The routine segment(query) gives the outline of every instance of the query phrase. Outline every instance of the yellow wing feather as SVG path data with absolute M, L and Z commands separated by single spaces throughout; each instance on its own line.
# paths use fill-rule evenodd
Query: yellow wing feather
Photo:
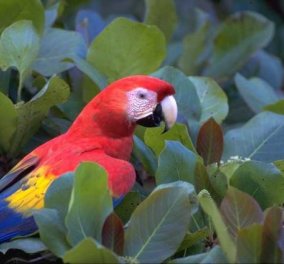
M 33 171 L 24 178 L 21 185 L 17 191 L 13 193 L 5 199 L 9 207 L 14 209 L 16 211 L 24 214 L 25 215 L 29 215 L 33 209 L 41 209 L 44 205 L 44 196 L 47 189 L 52 182 L 55 178 L 55 175 L 48 173 L 48 169 L 45 165 Z

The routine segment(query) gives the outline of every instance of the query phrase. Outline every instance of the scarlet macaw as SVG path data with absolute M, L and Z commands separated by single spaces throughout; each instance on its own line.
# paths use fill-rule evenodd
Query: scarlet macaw
M 112 83 L 87 104 L 66 133 L 55 138 L 38 147 L 26 156 L 6 175 L 0 181 L 0 242 L 6 241 L 17 236 L 21 236 L 33 233 L 37 229 L 31 213 L 33 209 L 43 208 L 43 199 L 48 186 L 59 176 L 70 171 L 74 171 L 80 162 L 85 161 L 96 162 L 105 168 L 108 174 L 108 185 L 114 199 L 118 199 L 124 196 L 132 187 L 135 181 L 135 172 L 133 167 L 129 162 L 133 144 L 133 135 L 136 124 L 150 127 L 159 125 L 161 121 L 165 121 L 166 128 L 170 128 L 175 122 L 177 115 L 177 106 L 173 95 L 175 91 L 169 83 L 153 77 L 138 75 L 124 78 Z

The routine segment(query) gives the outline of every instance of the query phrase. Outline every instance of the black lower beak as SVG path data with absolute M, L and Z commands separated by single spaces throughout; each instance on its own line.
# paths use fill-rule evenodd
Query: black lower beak
M 161 105 L 159 104 L 158 104 L 152 114 L 149 115 L 143 118 L 138 120 L 136 123 L 143 126 L 148 127 L 158 127 L 162 121 L 165 121 L 163 114 Z M 167 124 L 165 124 L 165 129 L 163 132 L 163 133 L 167 131 L 168 129 Z

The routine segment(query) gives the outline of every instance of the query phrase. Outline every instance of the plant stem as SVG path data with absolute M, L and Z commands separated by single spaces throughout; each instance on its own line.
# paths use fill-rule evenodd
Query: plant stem
M 23 83 L 22 78 L 22 74 L 20 71 L 19 76 L 19 82 L 17 90 L 17 102 L 18 104 L 21 100 L 22 87 Z

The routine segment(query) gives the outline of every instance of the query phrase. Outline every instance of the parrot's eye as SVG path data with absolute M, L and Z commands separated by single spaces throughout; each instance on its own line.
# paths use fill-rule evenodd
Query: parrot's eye
M 142 92 L 140 92 L 137 94 L 138 98 L 142 99 L 146 99 L 146 93 Z

